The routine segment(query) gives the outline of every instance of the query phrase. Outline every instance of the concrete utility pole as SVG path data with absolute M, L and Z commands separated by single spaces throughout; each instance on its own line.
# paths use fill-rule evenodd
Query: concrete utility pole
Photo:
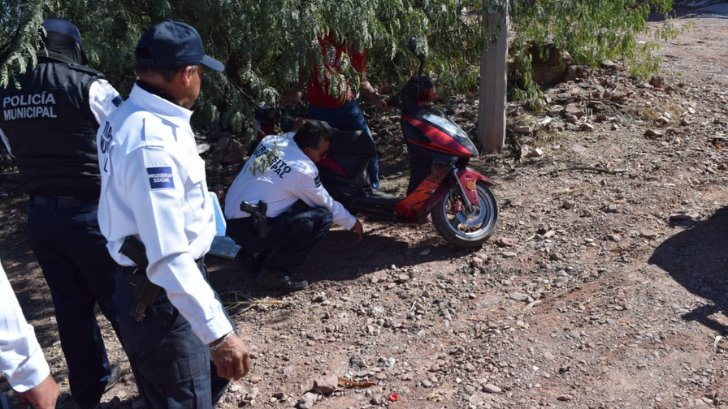
M 484 152 L 492 152 L 501 148 L 505 141 L 506 117 L 507 56 L 508 51 L 507 40 L 507 12 L 493 12 L 485 16 L 490 32 L 497 31 L 497 38 L 491 43 L 486 45 L 487 49 L 481 53 L 480 66 L 479 121 L 479 131 L 478 135 Z

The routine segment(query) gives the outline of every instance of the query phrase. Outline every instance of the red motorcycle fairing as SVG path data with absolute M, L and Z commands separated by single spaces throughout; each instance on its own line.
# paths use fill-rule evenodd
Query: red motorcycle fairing
M 479 155 L 477 149 L 465 132 L 454 123 L 442 115 L 437 110 L 430 108 L 426 108 L 419 111 L 413 116 L 403 114 L 401 117 L 404 135 L 407 142 L 421 147 L 430 150 L 460 157 L 470 157 Z
M 461 168 L 456 172 L 456 176 L 462 185 L 469 200 L 476 205 L 479 202 L 475 185 L 476 181 L 482 181 L 488 186 L 493 186 L 492 182 L 488 177 L 477 172 L 469 168 Z M 425 218 L 420 223 L 426 223 L 426 217 L 434 206 L 453 188 L 456 182 L 454 178 L 449 178 L 449 180 L 442 182 L 430 196 L 425 204 L 420 209 L 420 216 Z
M 432 196 L 436 194 L 443 186 L 448 184 L 444 180 L 449 174 L 451 169 L 449 165 L 434 165 L 429 175 L 409 194 L 395 205 L 395 212 L 400 219 L 407 220 L 416 220 L 420 223 L 427 223 L 427 214 L 434 204 L 427 207 L 432 199 Z
M 482 181 L 488 186 L 492 186 L 493 184 L 491 180 L 486 176 L 466 167 L 458 170 L 456 175 L 469 201 L 474 204 L 478 204 L 479 201 L 476 188 L 477 181 Z

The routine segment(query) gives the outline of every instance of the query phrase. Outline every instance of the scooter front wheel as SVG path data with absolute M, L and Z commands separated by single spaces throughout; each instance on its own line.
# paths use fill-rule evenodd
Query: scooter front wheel
M 479 246 L 493 234 L 496 227 L 498 215 L 498 205 L 495 196 L 483 182 L 477 182 L 476 187 L 478 201 L 468 207 L 464 201 L 468 199 L 463 197 L 457 186 L 453 186 L 447 194 L 432 208 L 432 221 L 437 232 L 452 244 L 463 247 L 470 247 Z

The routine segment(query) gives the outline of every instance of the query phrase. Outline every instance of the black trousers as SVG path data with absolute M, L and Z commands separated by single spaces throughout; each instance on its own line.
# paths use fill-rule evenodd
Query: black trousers
M 145 311 L 145 316 L 141 322 L 134 320 L 129 313 L 133 302 L 133 291 L 129 284 L 129 277 L 135 270 L 127 267 L 118 267 L 116 273 L 117 292 L 114 296 L 114 303 L 119 312 L 119 321 L 124 343 L 140 393 L 146 409 L 189 409 L 212 408 L 222 396 L 227 388 L 229 381 L 218 376 L 210 357 L 209 347 L 203 343 L 192 331 L 189 323 L 170 302 L 164 290 L 160 289 L 155 301 Z M 206 279 L 208 275 L 204 266 L 200 261 L 197 266 Z
M 117 266 L 108 253 L 105 238 L 100 234 L 97 218 L 97 204 L 93 202 L 84 202 L 73 198 L 36 196 L 31 199 L 28 215 L 28 223 L 32 247 L 51 292 L 61 344 L 68 368 L 70 389 L 74 401 L 83 409 L 91 408 L 98 404 L 110 375 L 110 367 L 105 347 L 96 318 L 95 309 L 96 304 L 118 334 L 116 311 L 111 301 L 114 290 L 114 272 Z
M 265 237 L 261 237 L 258 231 L 253 225 L 251 217 L 227 220 L 227 235 L 233 239 L 245 252 L 261 255 L 259 261 L 265 270 L 284 270 L 289 272 L 294 268 L 304 262 L 314 247 L 328 232 L 332 223 L 332 214 L 328 209 L 319 207 L 312 208 L 301 201 L 297 201 L 285 212 L 275 217 L 267 219 L 271 234 Z

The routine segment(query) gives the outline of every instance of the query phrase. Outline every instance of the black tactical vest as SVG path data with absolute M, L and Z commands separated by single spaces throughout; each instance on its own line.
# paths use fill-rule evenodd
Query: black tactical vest
M 0 90 L 0 127 L 7 137 L 20 172 L 22 190 L 31 195 L 70 196 L 85 200 L 97 200 L 100 192 L 100 178 L 97 159 L 96 140 L 97 122 L 89 107 L 89 88 L 92 82 L 103 77 L 101 73 L 88 67 L 41 56 L 35 69 L 16 78 L 20 88 L 16 88 L 12 78 L 7 88 Z

